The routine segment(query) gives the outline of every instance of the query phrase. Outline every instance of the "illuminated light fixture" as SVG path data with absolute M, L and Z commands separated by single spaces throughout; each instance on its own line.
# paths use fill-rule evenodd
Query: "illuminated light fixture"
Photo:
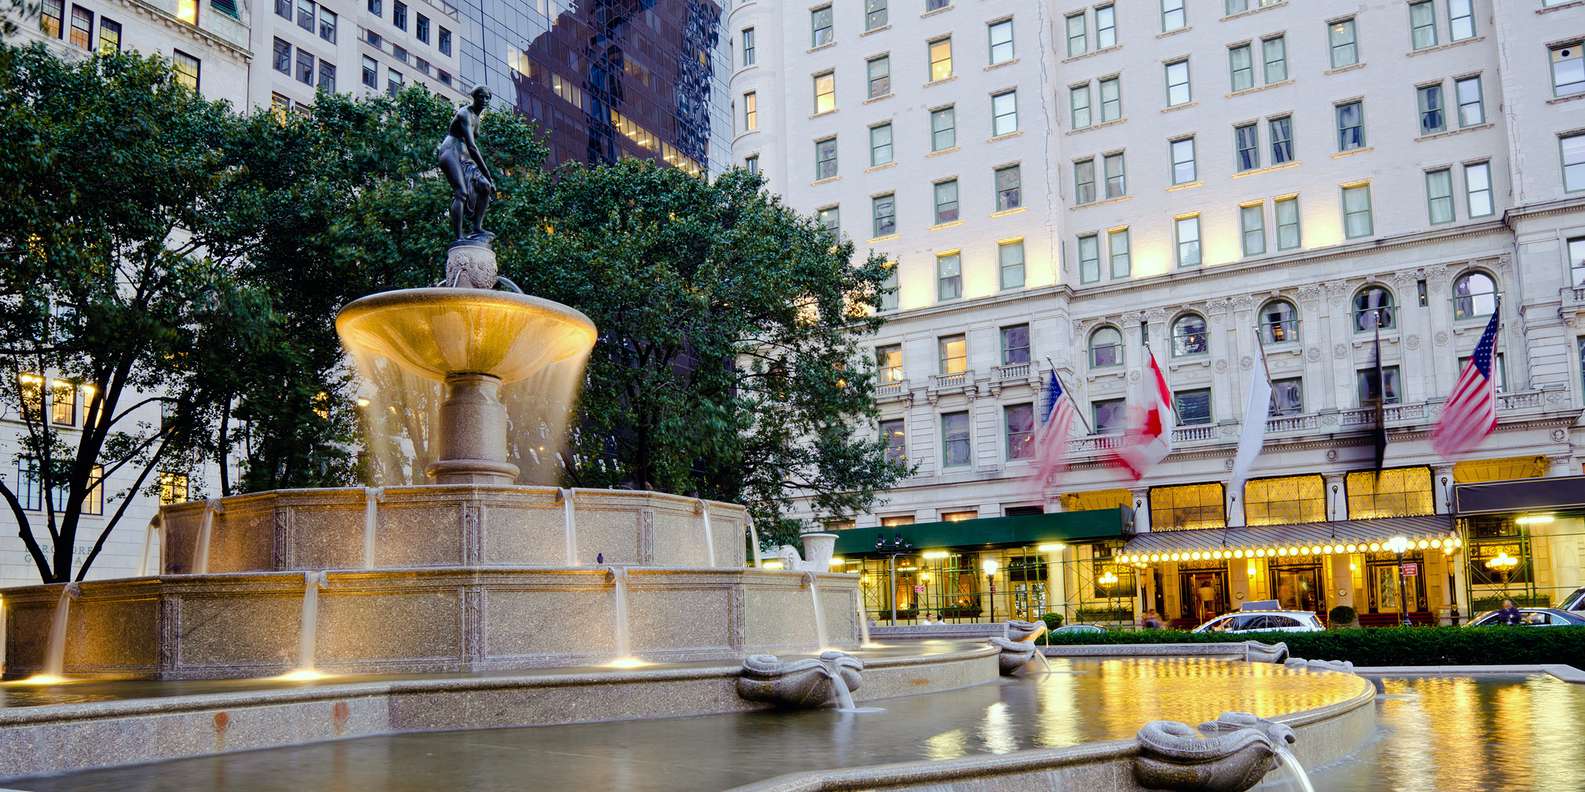
M 1244 558 L 1245 553 L 1243 549 L 1236 549 L 1234 552 L 1234 556 L 1236 559 L 1240 559 Z
M 829 564 L 834 567 L 839 566 L 845 564 L 846 560 L 843 556 L 833 556 L 830 560 Z
M 1158 552 L 1151 554 L 1151 561 L 1159 561 L 1163 560 L 1163 554 Z
M 1182 554 L 1179 552 L 1173 552 L 1170 557 L 1170 560 L 1174 561 L 1178 561 L 1182 560 Z
M 1369 552 L 1379 552 L 1381 549 L 1381 544 L 1377 542 L 1371 542 L 1369 545 Z
M 1335 545 L 1327 545 L 1322 548 L 1324 554 L 1328 554 L 1328 555 L 1336 553 L 1339 548 Z
M 1460 547 L 1462 543 L 1460 538 L 1456 537 L 1452 538 L 1452 543 L 1455 548 Z
M 23 373 L 18 376 L 20 382 L 24 384 L 39 384 L 43 382 L 43 377 L 37 374 L 29 373 Z
M 608 668 L 627 669 L 638 668 L 650 664 L 635 657 L 622 657 L 605 664 Z
M 369 407 L 371 403 L 370 400 L 364 397 L 358 397 L 356 401 L 358 408 L 365 408 Z
M 762 565 L 762 569 L 773 570 L 780 570 L 784 568 L 783 562 L 779 560 L 765 560 Z
M 1552 524 L 1555 520 L 1555 515 L 1551 514 L 1535 514 L 1533 515 L 1522 515 L 1516 519 L 1516 524 L 1523 526 Z
M 1118 583 L 1119 579 L 1114 573 L 1109 570 L 1097 578 L 1097 582 L 1104 586 L 1110 587 Z
M 1198 551 L 1193 551 L 1190 556 L 1191 560 L 1201 560 L 1203 556 L 1202 552 Z
M 1412 547 L 1412 543 L 1405 537 L 1401 536 L 1394 536 L 1388 540 L 1386 547 L 1388 551 L 1397 554 L 1401 554 L 1406 552 Z
M 1346 551 L 1349 553 L 1354 553 L 1358 552 L 1359 545 L 1351 543 L 1346 546 Z
M 1428 540 L 1422 539 L 1416 542 L 1416 547 L 1422 550 L 1426 549 L 1430 546 Z
M 931 551 L 926 551 L 921 554 L 922 558 L 929 560 L 937 560 L 949 558 L 950 553 L 945 550 L 929 550 Z
M 981 565 L 982 569 L 986 575 L 994 575 L 997 571 L 999 567 L 999 562 L 993 558 L 988 558 L 983 560 Z
M 1315 555 L 1320 553 L 1320 548 L 1317 546 L 1310 546 L 1305 549 L 1305 555 Z
M 1054 543 L 1042 543 L 1037 546 L 1037 551 L 1045 553 L 1051 553 L 1060 552 L 1066 549 L 1065 543 L 1056 542 Z
M 933 578 L 929 572 L 922 572 L 918 574 L 918 579 L 923 582 L 928 582 Z
M 914 565 L 907 566 L 901 566 L 897 567 L 897 571 L 904 572 L 917 571 L 918 567 Z
M 66 684 L 71 680 L 59 675 L 40 673 L 42 674 L 35 674 L 26 678 L 7 683 L 8 685 L 27 686 L 52 686 Z
M 1491 570 L 1505 572 L 1511 570 L 1518 565 L 1519 560 L 1509 555 L 1504 551 L 1500 551 L 1498 555 L 1486 561 L 1485 566 Z
M 1267 554 L 1267 550 L 1264 548 L 1258 548 L 1254 551 L 1254 555 L 1258 558 L 1264 558 Z
M 327 678 L 331 676 L 313 669 L 298 669 L 276 677 L 274 678 L 281 681 L 308 682 Z

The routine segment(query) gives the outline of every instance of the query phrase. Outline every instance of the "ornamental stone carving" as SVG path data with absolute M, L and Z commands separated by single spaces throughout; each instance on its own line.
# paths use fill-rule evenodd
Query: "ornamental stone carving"
M 816 708 L 840 702 L 839 687 L 849 694 L 860 687 L 863 665 L 861 661 L 842 652 L 826 651 L 818 657 L 786 662 L 772 655 L 752 655 L 746 658 L 737 684 L 737 693 L 746 700 L 767 703 L 786 708 Z
M 1449 334 L 1445 331 L 1438 331 L 1434 337 L 1434 344 L 1439 347 L 1446 346 L 1449 340 Z
M 1245 371 L 1252 369 L 1253 361 L 1252 357 L 1246 355 L 1240 358 L 1240 368 Z
M 1336 449 L 1328 449 L 1325 453 L 1325 457 L 1328 462 L 1335 462 L 1338 456 Z M 1328 420 L 1324 422 L 1330 424 L 1337 422 L 1335 416 L 1328 416 Z
M 1405 341 L 1406 348 L 1410 350 L 1415 350 L 1419 348 L 1421 343 L 1419 335 L 1409 335 Z
M 1128 380 L 1131 382 L 1138 382 L 1140 378 L 1140 374 L 1137 370 L 1129 371 Z
M 1029 642 L 1009 640 L 998 636 L 989 638 L 989 643 L 1001 650 L 998 656 L 999 671 L 1002 676 L 1010 676 L 1030 663 L 1034 658 L 1038 648 L 1034 643 Z
M 1306 302 L 1313 302 L 1321 297 L 1323 290 L 1319 285 L 1313 284 L 1306 284 L 1300 286 L 1297 290 L 1297 295 L 1300 300 Z
M 1218 359 L 1215 364 L 1215 370 L 1219 373 L 1225 373 L 1228 367 L 1227 361 L 1224 359 Z
M 1157 307 L 1146 310 L 1144 313 L 1145 320 L 1151 323 L 1160 323 L 1165 321 L 1168 315 L 1168 311 L 1165 308 Z
M 1195 790 L 1199 792 L 1243 792 L 1258 783 L 1279 764 L 1278 754 L 1297 740 L 1291 727 L 1245 713 L 1229 712 L 1220 715 L 1216 721 L 1201 724 L 1198 733 L 1183 722 L 1154 721 L 1141 728 L 1136 736 L 1138 751 L 1133 768 L 1135 781 L 1147 789 Z
M 1334 348 L 1334 357 L 1337 359 L 1344 359 L 1348 353 L 1348 348 L 1346 344 L 1342 343 L 1337 343 Z
M 1307 349 L 1306 356 L 1311 363 L 1320 361 L 1322 357 L 1322 353 L 1320 349 L 1313 346 Z

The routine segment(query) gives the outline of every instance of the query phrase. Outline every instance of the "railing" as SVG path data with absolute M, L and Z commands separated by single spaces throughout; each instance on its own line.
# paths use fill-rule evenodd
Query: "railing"
M 937 390 L 967 387 L 973 380 L 973 371 L 964 371 L 959 373 L 931 375 L 931 388 Z
M 875 389 L 875 398 L 880 399 L 887 399 L 900 398 L 908 393 L 909 389 L 907 380 L 900 380 L 902 381 L 878 385 Z
M 1412 404 L 1390 404 L 1383 407 L 1383 422 L 1389 424 L 1426 418 L 1429 413 L 1427 403 L 1420 402 Z M 1340 426 L 1347 428 L 1373 425 L 1375 421 L 1375 407 L 1363 407 L 1340 411 Z
M 1497 394 L 1497 411 L 1511 411 L 1540 408 L 1543 404 L 1543 396 L 1542 391 L 1536 390 Z
M 1561 300 L 1565 308 L 1572 308 L 1585 307 L 1585 284 L 1569 287 L 1564 287 L 1560 292 Z
M 1302 414 L 1300 415 L 1280 416 L 1267 419 L 1267 434 L 1275 433 L 1317 429 L 1320 425 L 1319 416 L 1314 414 Z
M 1173 433 L 1173 443 L 1200 441 L 1213 439 L 1217 436 L 1215 424 L 1200 425 L 1174 428 Z
M 1090 435 L 1069 441 L 1069 453 L 1075 455 L 1086 454 L 1118 448 L 1121 444 L 1123 434 L 1103 434 L 1101 435 Z
M 1029 378 L 1031 370 L 1031 364 L 1027 362 L 997 366 L 992 369 L 992 376 L 995 381 L 1002 382 L 1013 380 L 1025 380 Z

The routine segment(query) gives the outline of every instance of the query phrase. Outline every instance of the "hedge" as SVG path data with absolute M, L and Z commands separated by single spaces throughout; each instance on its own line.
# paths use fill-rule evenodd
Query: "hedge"
M 1350 661 L 1359 666 L 1420 666 L 1445 665 L 1538 664 L 1561 663 L 1585 670 L 1585 626 L 1579 627 L 1403 627 L 1355 628 L 1306 633 L 1248 633 L 1235 635 L 1199 633 L 1171 630 L 1152 630 L 1099 633 L 1067 633 L 1050 636 L 1051 645 L 1232 642 L 1248 640 L 1286 644 L 1292 657 Z

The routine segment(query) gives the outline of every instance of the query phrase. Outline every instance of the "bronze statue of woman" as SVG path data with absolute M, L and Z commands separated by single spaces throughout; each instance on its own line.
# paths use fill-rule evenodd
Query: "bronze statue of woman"
M 471 91 L 472 103 L 456 109 L 446 136 L 436 147 L 439 163 L 454 191 L 449 213 L 456 240 L 453 244 L 466 243 L 487 245 L 494 235 L 481 226 L 495 189 L 492 176 L 477 146 L 476 136 L 481 117 L 492 96 L 487 86 L 479 85 Z

